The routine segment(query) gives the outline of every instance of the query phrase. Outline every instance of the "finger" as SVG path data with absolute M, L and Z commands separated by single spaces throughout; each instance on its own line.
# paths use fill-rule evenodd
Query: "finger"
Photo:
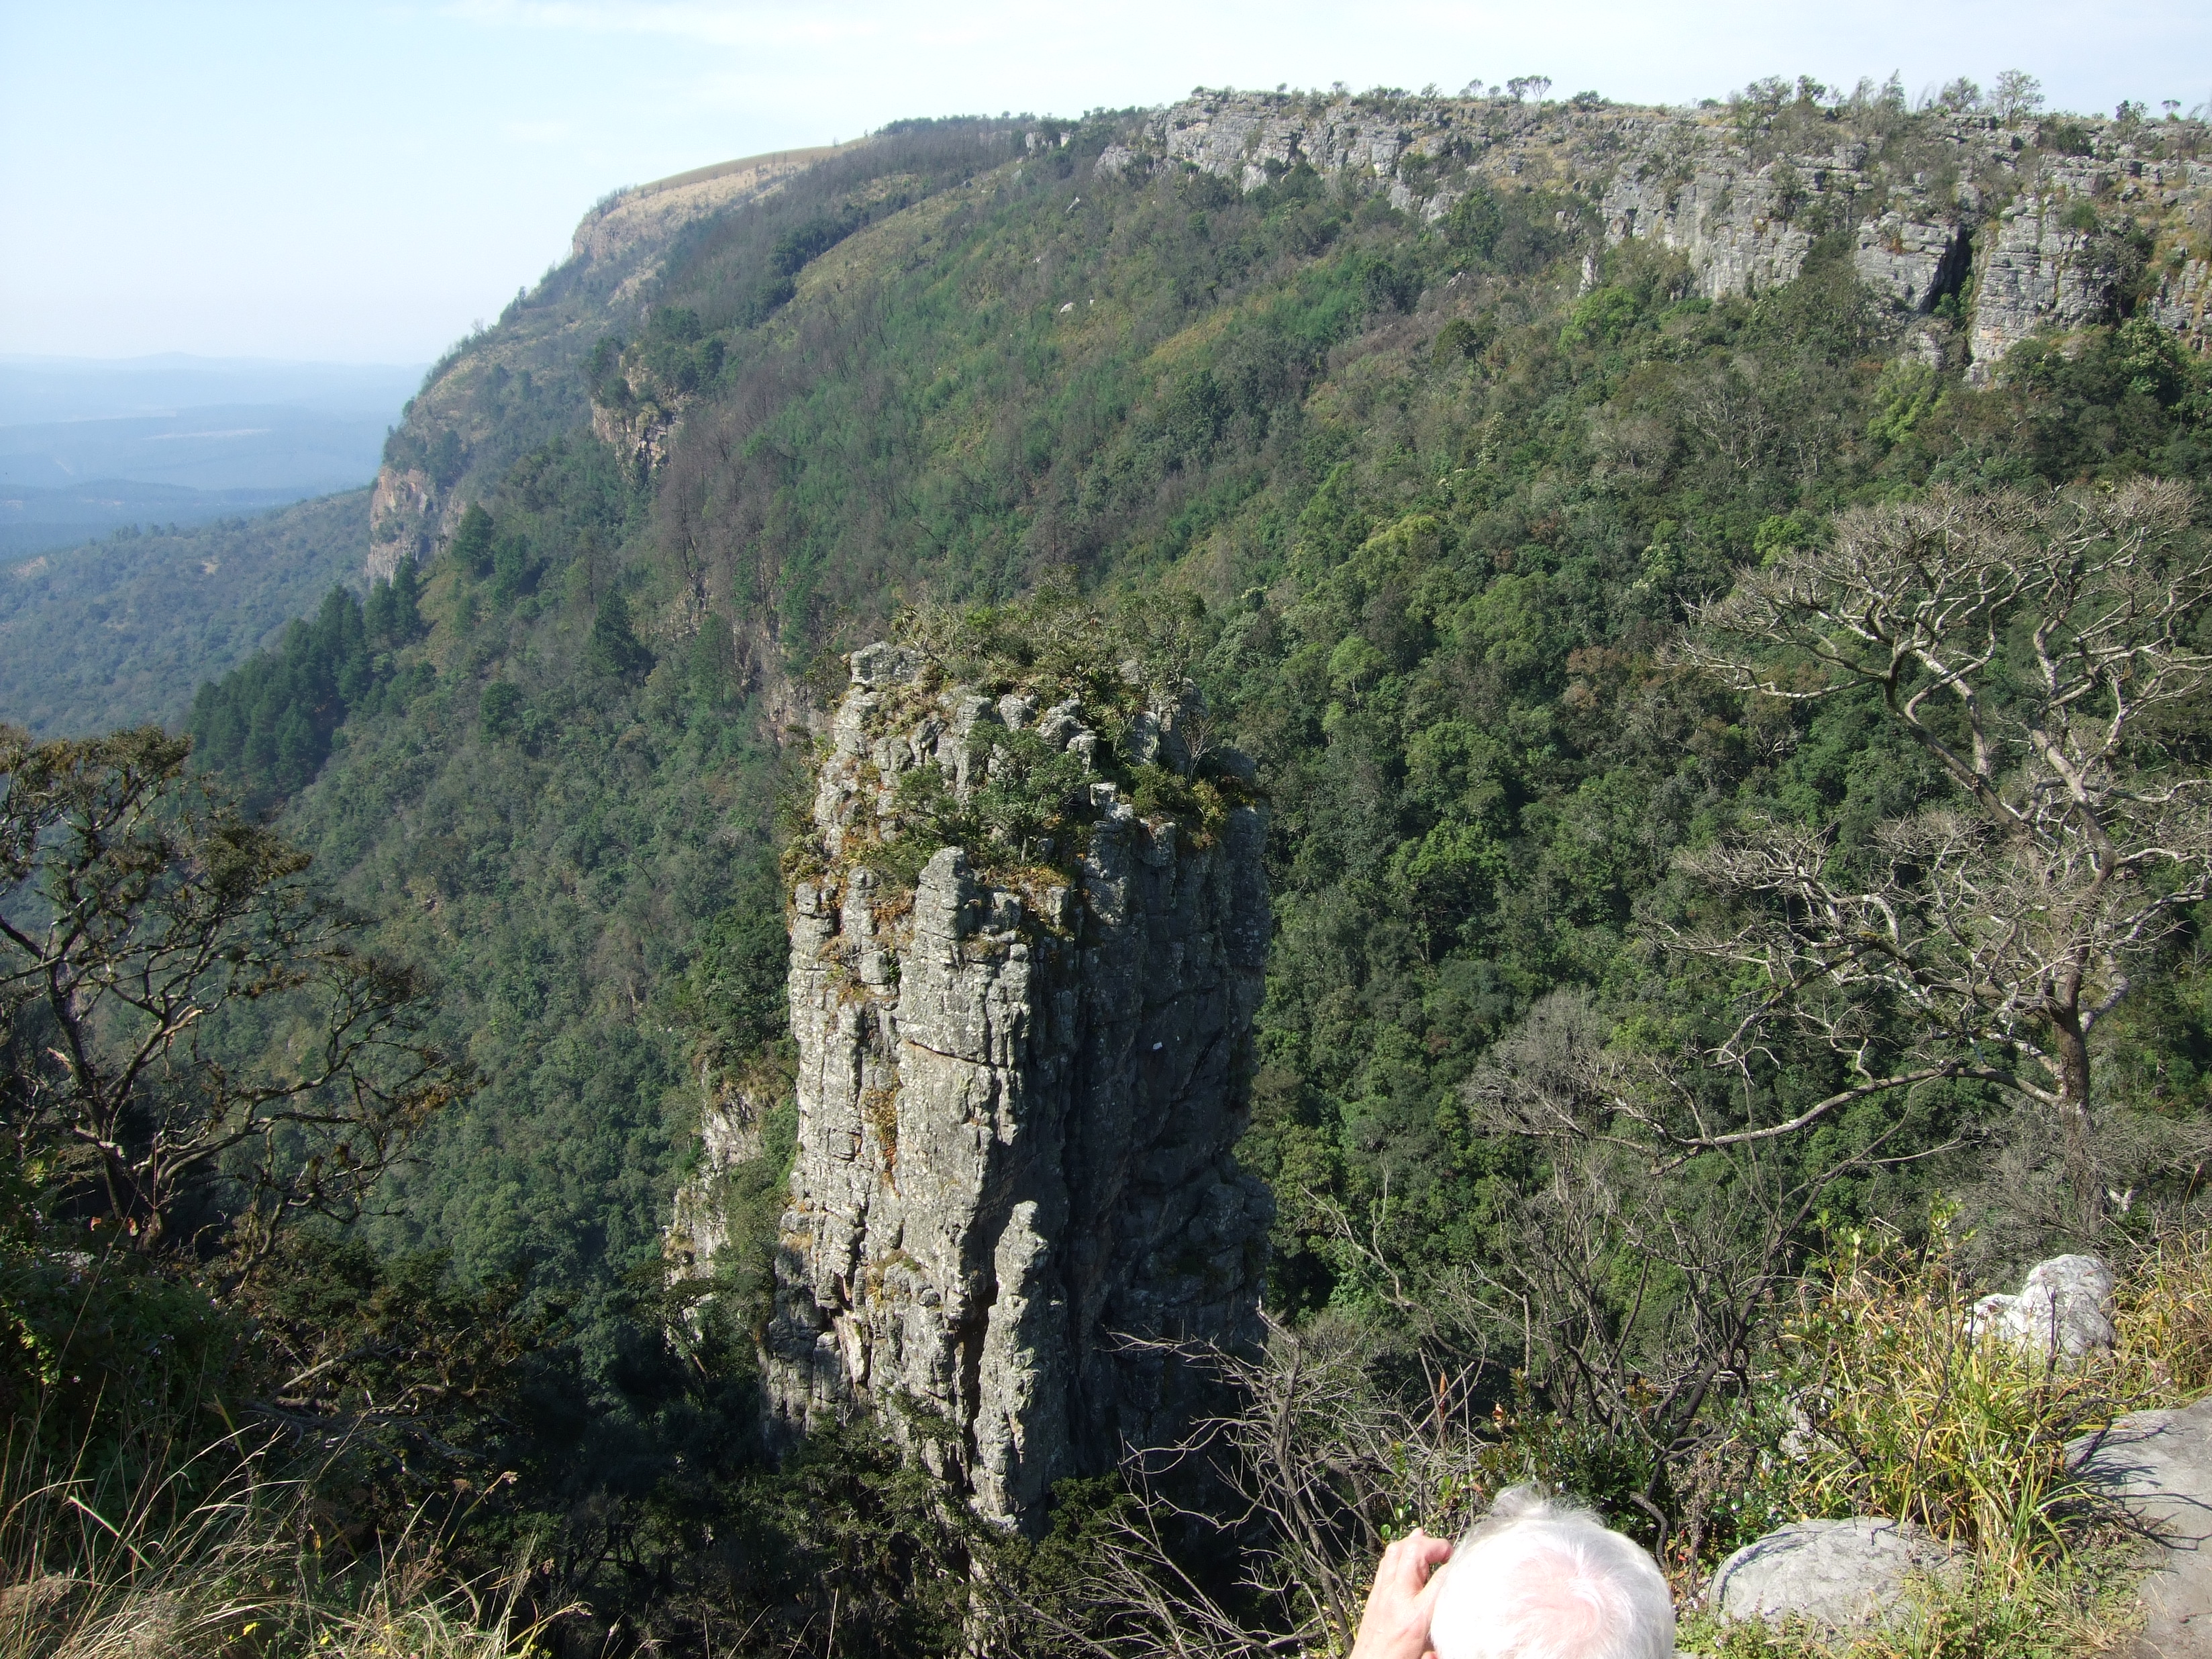
M 1395 1541 L 1387 1547 L 1378 1571 L 1378 1578 L 1385 1577 L 1409 1586 L 1418 1585 L 1419 1579 L 1421 1534 L 1417 1531 Z

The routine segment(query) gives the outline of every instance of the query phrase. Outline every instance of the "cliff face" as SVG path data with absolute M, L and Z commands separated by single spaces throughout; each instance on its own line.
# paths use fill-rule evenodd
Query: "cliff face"
M 2062 330 L 2110 317 L 2129 290 L 2128 243 L 2147 234 L 2155 285 L 2139 311 L 2205 349 L 2205 305 L 2212 291 L 2212 166 L 2159 157 L 2159 128 L 2141 124 L 2004 122 L 1982 115 L 1920 118 L 1888 137 L 1827 121 L 1765 129 L 1735 108 L 1689 111 L 1522 105 L 1498 99 L 1317 100 L 1300 95 L 1225 93 L 1198 96 L 1150 117 L 1135 147 L 1109 149 L 1098 165 L 1119 172 L 1157 155 L 1256 189 L 1297 164 L 1387 193 L 1395 207 L 1437 221 L 1478 183 L 1499 189 L 1539 186 L 1593 202 L 1607 243 L 1651 239 L 1685 255 L 1698 289 L 1710 298 L 1759 291 L 1795 279 L 1820 234 L 1847 231 L 1860 276 L 1898 310 L 1927 313 L 1954 294 L 1964 301 L 1962 349 L 1980 382 L 2015 344 L 2041 327 Z M 2088 154 L 2059 154 L 2046 137 Z
M 1593 241 L 1654 240 L 1684 255 L 1697 289 L 1710 298 L 1759 291 L 1795 279 L 1820 235 L 1847 234 L 1859 275 L 1898 310 L 1927 313 L 1954 297 L 1956 319 L 1926 336 L 1984 383 L 2008 351 L 2033 331 L 2108 319 L 2128 305 L 2204 350 L 2212 278 L 2212 166 L 2167 156 L 2160 124 L 1935 113 L 1803 119 L 1737 106 L 1674 110 L 1578 103 L 1528 105 L 1501 98 L 1362 98 L 1218 92 L 1139 116 L 1095 164 L 1109 174 L 1159 164 L 1188 166 L 1254 191 L 1302 165 L 1431 222 L 1442 219 L 1478 184 L 1504 191 L 1540 186 L 1573 204 Z M 584 219 L 568 261 L 437 367 L 389 444 L 373 503 L 368 574 L 386 576 L 399 556 L 428 557 L 486 483 L 526 451 L 586 423 L 632 465 L 652 471 L 666 455 L 684 401 L 638 384 L 636 408 L 593 409 L 582 365 L 599 339 L 634 325 L 672 249 L 695 228 L 774 191 L 835 150 L 823 148 L 732 161 L 620 193 Z
M 1010 863 L 994 875 L 955 846 L 933 853 L 909 894 L 881 872 L 875 837 L 905 775 L 932 767 L 963 797 L 984 787 L 997 735 L 1022 729 L 1087 763 L 1099 739 L 1082 707 L 927 689 L 930 668 L 916 653 L 880 646 L 857 653 L 814 802 L 815 850 L 825 871 L 799 882 L 793 895 L 789 1007 L 799 1053 L 799 1146 L 782 1230 L 775 1313 L 768 1334 L 769 1392 L 777 1419 L 792 1429 L 865 1403 L 917 1457 L 966 1491 L 981 1514 L 1009 1523 L 1036 1518 L 1054 1480 L 1109 1467 L 1122 1443 L 1156 1443 L 1176 1431 L 1193 1402 L 1190 1382 L 1159 1352 L 1121 1346 L 1121 1336 L 1240 1339 L 1255 1322 L 1269 1200 L 1229 1151 L 1243 1125 L 1249 1030 L 1260 996 L 1268 926 L 1259 810 L 1237 805 L 1209 831 L 1139 816 L 1110 782 L 1090 781 L 1084 847 L 1051 867 Z M 1124 750 L 1188 771 L 1187 710 L 1171 703 L 1129 722 Z

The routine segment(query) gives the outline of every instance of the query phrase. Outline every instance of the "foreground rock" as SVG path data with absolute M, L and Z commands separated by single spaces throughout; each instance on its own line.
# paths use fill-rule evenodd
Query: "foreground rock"
M 799 1146 L 780 1248 L 776 1310 L 767 1336 L 770 1403 L 788 1428 L 869 1406 L 914 1456 L 963 1489 L 984 1516 L 1014 1523 L 1039 1517 L 1054 1480 L 1111 1467 L 1123 1443 L 1157 1444 L 1177 1433 L 1195 1399 L 1185 1366 L 1121 1338 L 1238 1340 L 1254 1327 L 1269 1207 L 1264 1187 L 1237 1170 L 1230 1151 L 1244 1124 L 1249 1029 L 1261 994 L 1268 924 L 1260 811 L 1235 806 L 1208 836 L 1171 821 L 1146 821 L 1105 781 L 1089 782 L 1083 851 L 1054 868 L 1006 857 L 996 879 L 983 863 L 992 848 L 938 849 L 910 891 L 891 876 L 882 839 L 899 823 L 899 781 L 936 768 L 956 798 L 980 788 L 1011 727 L 1088 768 L 1101 742 L 1095 710 L 929 685 L 918 654 L 877 646 L 858 653 L 815 799 L 814 871 L 795 885 L 789 977 L 792 1030 L 799 1049 Z M 1117 709 L 1125 753 L 1187 771 L 1181 706 Z
M 2147 1625 L 2133 1651 L 2142 1659 L 2212 1659 L 2212 1399 L 2183 1409 L 2142 1412 L 2122 1418 L 2105 1436 L 2087 1437 L 2068 1447 L 2080 1470 L 2110 1495 L 2121 1500 L 2145 1528 L 2147 1554 L 2152 1568 L 2139 1589 Z
M 1717 1569 L 1711 1590 L 1711 1606 L 1725 1621 L 1755 1620 L 1776 1623 L 1796 1616 L 1838 1629 L 1891 1622 L 1902 1607 L 1912 1577 L 1942 1571 L 1951 1560 L 1946 1547 L 1919 1526 L 1875 1516 L 1805 1521 L 1779 1528 L 1735 1552 Z

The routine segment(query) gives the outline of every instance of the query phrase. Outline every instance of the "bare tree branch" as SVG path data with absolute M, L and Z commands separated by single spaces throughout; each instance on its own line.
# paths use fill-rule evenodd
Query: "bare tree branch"
M 174 1247 L 179 1220 L 217 1228 L 250 1264 L 295 1213 L 352 1214 L 423 1121 L 467 1088 L 470 1075 L 421 1035 L 424 988 L 412 971 L 358 947 L 362 920 L 318 894 L 304 879 L 308 858 L 184 776 L 190 744 L 151 728 L 82 742 L 41 744 L 0 727 L 0 1106 L 26 1164 L 47 1170 L 46 1185 L 65 1211 L 119 1228 L 142 1252 Z

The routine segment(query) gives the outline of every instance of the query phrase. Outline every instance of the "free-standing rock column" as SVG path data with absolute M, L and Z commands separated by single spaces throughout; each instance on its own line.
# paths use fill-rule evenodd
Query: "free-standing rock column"
M 767 1336 L 769 1390 L 775 1417 L 791 1430 L 865 1405 L 910 1453 L 964 1489 L 981 1514 L 1010 1523 L 1037 1519 L 1054 1480 L 1109 1467 L 1123 1443 L 1157 1443 L 1177 1431 L 1196 1395 L 1173 1358 L 1122 1338 L 1245 1340 L 1255 1324 L 1270 1200 L 1230 1152 L 1245 1122 L 1248 1051 L 1268 937 L 1260 810 L 1235 805 L 1207 836 L 1172 820 L 1146 821 L 1109 781 L 1089 782 L 1083 847 L 1044 866 L 976 848 L 945 847 L 929 857 L 910 893 L 885 875 L 878 836 L 895 813 L 900 777 L 934 765 L 957 791 L 979 787 L 991 763 L 993 732 L 1018 727 L 1088 763 L 1100 740 L 1078 706 L 926 689 L 918 654 L 881 646 L 858 653 L 815 799 L 817 871 L 796 884 L 791 926 L 790 1016 L 799 1052 L 799 1145 L 779 1253 L 776 1310 Z M 1176 707 L 1145 710 L 1126 722 L 1123 744 L 1188 764 Z

